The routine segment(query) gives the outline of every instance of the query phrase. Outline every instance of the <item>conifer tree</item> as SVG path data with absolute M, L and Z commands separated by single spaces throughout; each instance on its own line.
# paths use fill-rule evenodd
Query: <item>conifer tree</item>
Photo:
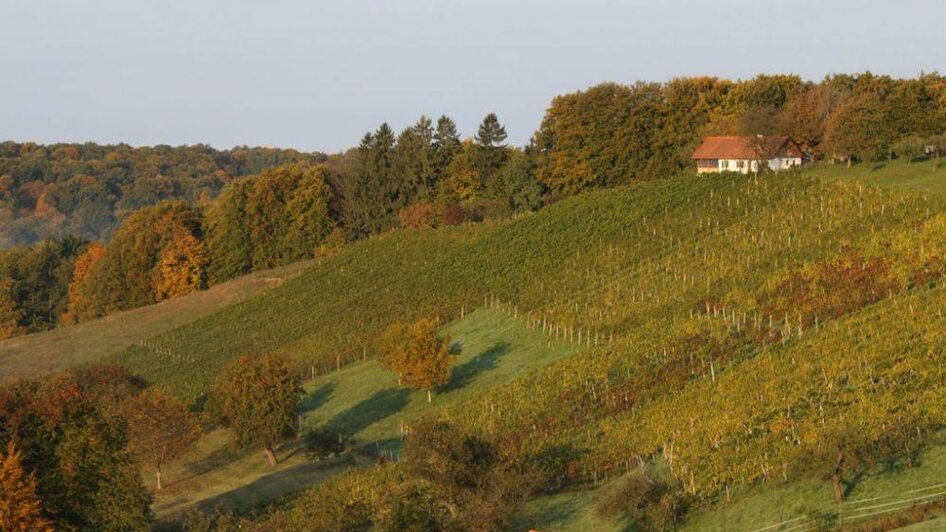
M 492 196 L 497 197 L 501 195 L 501 186 L 497 178 L 497 173 L 506 161 L 507 155 L 507 148 L 504 142 L 507 136 L 504 126 L 502 126 L 494 113 L 489 113 L 484 119 L 474 137 L 476 144 L 476 165 L 483 186 Z
M 441 182 L 446 176 L 448 167 L 455 155 L 461 151 L 461 141 L 455 124 L 452 119 L 444 115 L 438 119 L 431 146 L 431 156 L 434 179 L 437 183 Z

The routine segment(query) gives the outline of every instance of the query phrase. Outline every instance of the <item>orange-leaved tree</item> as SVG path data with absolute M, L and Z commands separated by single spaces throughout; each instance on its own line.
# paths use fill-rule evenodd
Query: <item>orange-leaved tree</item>
M 157 490 L 162 490 L 162 471 L 164 464 L 182 455 L 196 439 L 199 434 L 199 425 L 193 414 L 188 411 L 187 407 L 173 396 L 156 388 L 149 388 L 123 402 L 121 409 L 128 423 L 129 447 L 139 461 L 152 469 L 155 473 Z
M 276 466 L 275 444 L 283 437 L 294 435 L 296 428 L 296 410 L 302 390 L 300 379 L 287 356 L 267 355 L 258 357 L 242 356 L 231 362 L 217 379 L 214 390 L 213 405 L 217 413 L 233 433 L 238 445 L 244 447 L 255 445 L 262 446 L 271 466 Z
M 173 238 L 162 252 L 159 261 L 152 273 L 156 301 L 161 301 L 196 292 L 204 287 L 208 262 L 208 256 L 204 245 L 201 241 L 188 231 L 178 230 Z
M 383 350 L 381 361 L 389 369 L 398 374 L 398 383 L 414 388 L 427 390 L 428 403 L 432 400 L 432 388 L 444 384 L 449 380 L 452 358 L 450 352 L 450 338 L 438 336 L 438 319 L 424 319 L 411 324 L 395 324 L 386 331 L 382 340 Z
M 91 242 L 85 252 L 77 258 L 74 267 L 72 279 L 68 288 L 68 308 L 64 318 L 65 323 L 75 323 L 99 315 L 88 292 L 91 288 L 89 281 L 92 277 L 92 271 L 105 255 L 105 248 L 101 243 Z
M 43 516 L 41 501 L 37 493 L 37 485 L 35 477 L 32 473 L 27 475 L 22 465 L 22 454 L 11 441 L 7 447 L 6 452 L 0 452 L 0 530 L 14 532 L 53 531 L 53 523 Z

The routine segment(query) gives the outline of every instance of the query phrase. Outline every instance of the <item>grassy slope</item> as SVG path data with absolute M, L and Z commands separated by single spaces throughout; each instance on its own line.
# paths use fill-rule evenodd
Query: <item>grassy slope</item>
M 913 163 L 908 165 L 899 160 L 871 165 L 859 165 L 849 169 L 843 165 L 826 166 L 819 168 L 819 171 L 830 177 L 836 177 L 844 179 L 856 179 L 874 185 L 911 192 L 932 193 L 946 193 L 946 159 L 932 160 Z
M 760 529 L 803 517 L 819 510 L 833 512 L 838 508 L 825 502 L 833 500 L 832 489 L 829 483 L 814 478 L 803 481 L 755 486 L 734 495 L 731 503 L 722 502 L 709 508 L 690 514 L 680 531 L 748 531 Z M 941 484 L 946 466 L 946 445 L 935 445 L 923 452 L 918 467 L 896 467 L 874 471 L 859 481 L 849 494 L 849 499 L 843 508 L 853 516 L 853 509 L 870 504 L 884 505 L 890 502 L 942 491 L 942 487 L 936 490 L 908 493 L 919 488 Z M 588 530 L 617 531 L 627 529 L 627 522 L 603 519 L 595 513 L 596 501 L 605 486 L 599 489 L 540 497 L 530 502 L 523 511 L 519 522 L 546 531 Z M 942 530 L 932 525 L 929 529 L 918 524 L 916 530 Z
M 526 372 L 576 352 L 579 348 L 572 343 L 550 340 L 501 310 L 483 309 L 474 312 L 447 327 L 445 332 L 461 350 L 454 364 L 452 380 L 436 392 L 432 403 L 427 403 L 425 393 L 397 387 L 394 377 L 373 360 L 358 362 L 308 384 L 301 406 L 307 428 L 343 434 L 362 444 L 371 445 L 375 442 L 391 442 L 395 448 L 402 422 L 408 424 L 419 415 L 456 405 L 485 393 Z M 164 519 L 193 505 L 206 509 L 218 506 L 227 510 L 243 509 L 298 490 L 344 468 L 341 460 L 323 462 L 308 460 L 297 444 L 290 444 L 279 451 L 283 459 L 276 469 L 267 468 L 261 452 L 238 453 L 228 449 L 226 432 L 215 431 L 203 437 L 187 457 L 172 465 L 166 476 L 172 483 L 158 495 L 155 505 L 156 514 Z
M 113 314 L 103 318 L 39 333 L 22 336 L 0 341 L 0 380 L 30 377 L 56 371 L 72 366 L 97 360 L 154 336 L 164 333 L 270 289 L 297 275 L 313 263 L 306 261 L 275 269 L 258 272 L 214 286 L 208 290 L 141 308 Z

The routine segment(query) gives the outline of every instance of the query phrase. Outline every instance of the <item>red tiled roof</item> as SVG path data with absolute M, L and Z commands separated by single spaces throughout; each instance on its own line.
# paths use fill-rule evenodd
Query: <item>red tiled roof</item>
M 693 154 L 691 159 L 726 159 L 745 160 L 770 159 L 784 152 L 797 157 L 801 157 L 801 152 L 797 145 L 787 136 L 756 137 L 752 136 L 720 136 L 718 137 L 706 137 Z

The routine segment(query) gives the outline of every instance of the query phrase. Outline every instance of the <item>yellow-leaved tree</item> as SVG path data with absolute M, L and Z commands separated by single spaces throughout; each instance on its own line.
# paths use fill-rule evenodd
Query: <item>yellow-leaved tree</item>
M 163 251 L 160 259 L 153 272 L 153 284 L 157 301 L 174 298 L 196 292 L 202 288 L 205 284 L 208 257 L 204 244 L 188 231 L 178 231 Z
M 382 340 L 383 350 L 381 361 L 386 367 L 398 375 L 398 383 L 413 388 L 426 390 L 428 402 L 432 401 L 432 389 L 449 381 L 452 359 L 450 352 L 450 338 L 438 336 L 438 319 L 424 319 L 411 324 L 395 324 L 387 330 Z
M 36 478 L 33 474 L 27 475 L 22 465 L 22 455 L 11 442 L 7 447 L 6 452 L 0 452 L 0 530 L 11 532 L 42 532 L 54 530 L 53 523 L 43 516 L 41 502 L 37 492 Z

